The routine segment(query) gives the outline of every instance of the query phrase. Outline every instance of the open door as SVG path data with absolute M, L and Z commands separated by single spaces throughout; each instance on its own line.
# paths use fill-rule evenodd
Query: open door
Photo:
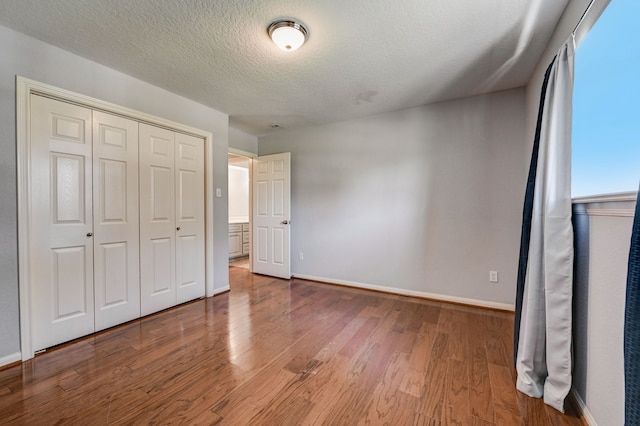
M 253 265 L 252 272 L 272 276 L 288 279 L 291 277 L 290 259 L 290 153 L 282 153 L 254 158 L 252 181 L 253 189 L 252 226 L 253 248 L 252 252 Z

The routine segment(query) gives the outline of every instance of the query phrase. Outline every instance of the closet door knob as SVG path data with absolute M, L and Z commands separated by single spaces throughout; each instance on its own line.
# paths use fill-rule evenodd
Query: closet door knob
M 93 233 L 91 232 L 89 232 L 85 235 L 88 237 L 92 237 Z
M 181 228 L 179 226 L 175 229 L 178 231 L 180 231 Z

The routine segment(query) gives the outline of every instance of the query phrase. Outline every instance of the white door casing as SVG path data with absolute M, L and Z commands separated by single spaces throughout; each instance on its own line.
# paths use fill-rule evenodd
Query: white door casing
M 256 273 L 289 279 L 291 277 L 290 256 L 290 152 L 254 158 L 252 180 L 253 190 L 252 217 L 253 236 L 252 271 Z
M 175 133 L 175 146 L 176 230 L 176 290 L 177 304 L 205 296 L 205 275 L 204 238 L 205 225 L 204 208 L 204 143 L 203 139 L 180 133 Z
M 133 120 L 97 111 L 93 111 L 93 180 L 94 220 L 94 278 L 95 300 L 95 327 L 97 331 L 140 317 L 139 258 L 138 160 L 138 123 Z
M 141 290 L 141 314 L 145 315 L 176 305 L 175 266 L 175 200 L 174 179 L 175 133 L 169 130 L 142 123 L 138 126 L 140 136 L 139 145 L 140 212 L 140 264 Z
M 31 277 L 32 346 L 35 351 L 94 332 L 93 248 L 92 197 L 92 125 L 92 110 L 35 95 L 31 95 L 30 157 L 31 181 L 30 201 L 31 209 L 31 234 L 37 243 L 30 245 L 30 256 L 32 260 Z

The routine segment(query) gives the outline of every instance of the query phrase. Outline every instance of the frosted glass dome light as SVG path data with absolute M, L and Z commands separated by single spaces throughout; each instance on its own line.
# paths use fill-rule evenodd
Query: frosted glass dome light
M 281 49 L 287 51 L 292 51 L 297 49 L 304 44 L 308 37 L 308 32 L 306 28 L 302 23 L 288 20 L 279 20 L 272 23 L 268 28 L 268 34 L 276 45 Z

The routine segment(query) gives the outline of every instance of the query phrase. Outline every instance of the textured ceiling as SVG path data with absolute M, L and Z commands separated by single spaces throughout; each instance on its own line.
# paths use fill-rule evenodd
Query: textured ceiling
M 9 27 L 199 102 L 228 114 L 232 127 L 257 135 L 270 132 L 274 122 L 286 128 L 325 123 L 461 97 L 526 85 L 566 5 L 568 0 L 153 0 L 1 0 L 0 5 L 0 23 Z M 271 43 L 266 32 L 268 24 L 278 17 L 294 17 L 305 23 L 310 33 L 309 41 L 296 52 L 283 52 Z

